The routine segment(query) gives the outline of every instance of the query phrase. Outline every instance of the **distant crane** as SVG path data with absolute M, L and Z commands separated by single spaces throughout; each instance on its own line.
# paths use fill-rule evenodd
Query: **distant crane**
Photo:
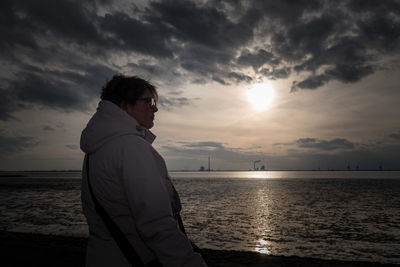
M 257 160 L 253 162 L 254 168 L 253 170 L 255 171 L 259 169 L 256 169 L 256 163 L 262 162 L 260 161 L 262 160 Z
M 350 162 L 349 160 L 347 163 L 347 169 L 346 167 L 347 171 L 349 171 L 351 170 Z

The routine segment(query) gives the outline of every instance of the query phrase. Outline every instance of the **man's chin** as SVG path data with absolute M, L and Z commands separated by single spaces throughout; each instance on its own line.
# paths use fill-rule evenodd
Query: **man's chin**
M 151 129 L 154 125 L 154 124 L 152 121 L 150 124 L 146 125 L 146 127 L 147 129 Z M 147 126 L 148 126 L 148 127 L 147 128 Z

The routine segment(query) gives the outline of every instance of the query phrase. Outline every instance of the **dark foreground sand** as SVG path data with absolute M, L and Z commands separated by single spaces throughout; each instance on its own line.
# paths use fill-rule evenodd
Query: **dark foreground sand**
M 0 266 L 84 266 L 85 250 L 87 239 L 83 238 L 60 236 L 10 232 L 0 231 L 0 249 L 1 253 Z M 370 266 L 400 266 L 398 265 L 383 264 L 368 262 L 350 262 L 323 260 L 317 259 L 293 257 L 269 256 L 257 253 L 232 251 L 214 250 L 205 249 L 204 253 L 208 259 L 212 266 L 225 266 L 229 267 L 242 266 Z

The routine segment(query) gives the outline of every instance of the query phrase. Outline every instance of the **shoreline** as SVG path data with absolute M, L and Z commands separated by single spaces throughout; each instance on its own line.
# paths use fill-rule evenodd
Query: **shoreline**
M 283 169 L 267 169 L 263 170 L 243 169 L 231 169 L 233 170 L 225 169 L 216 169 L 211 171 L 206 170 L 202 171 L 198 170 L 169 170 L 169 172 L 198 172 L 202 173 L 215 172 L 269 172 L 400 172 L 400 169 L 381 169 L 383 170 L 375 169 L 349 169 L 351 170 L 343 169 L 289 169 L 291 170 Z M 39 173 L 43 172 L 50 173 L 68 173 L 72 172 L 81 173 L 83 170 L 0 170 L 0 177 L 11 177 L 5 173 Z
M 6 231 L 0 231 L 0 247 L 3 257 L 2 266 L 78 266 L 84 266 L 87 238 L 29 233 L 10 232 Z M 245 266 L 344 266 L 350 266 L 354 267 L 363 266 L 367 267 L 378 266 L 400 266 L 395 264 L 385 264 L 373 262 L 327 260 L 311 258 L 303 258 L 295 256 L 276 256 L 261 254 L 256 252 L 234 251 L 204 249 L 203 251 L 212 266 L 228 267 Z

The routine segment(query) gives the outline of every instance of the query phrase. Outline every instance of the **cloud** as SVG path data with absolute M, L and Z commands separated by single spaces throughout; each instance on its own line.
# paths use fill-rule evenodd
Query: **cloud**
M 25 102 L 34 103 L 51 107 L 60 107 L 65 109 L 74 108 L 84 104 L 81 103 L 82 99 L 77 91 L 72 86 L 65 82 L 37 76 L 30 73 L 19 73 L 20 79 L 14 83 L 11 89 L 15 94 L 17 98 Z
M 390 1 L 371 4 L 366 1 L 361 3 L 360 1 L 348 1 L 344 6 L 340 5 L 334 8 L 330 7 L 325 13 L 334 14 L 325 17 L 320 26 L 324 24 L 331 25 L 324 28 L 332 31 L 330 32 L 321 32 L 313 42 L 318 46 L 311 50 L 307 49 L 308 45 L 295 49 L 310 58 L 293 67 L 298 71 L 303 71 L 307 70 L 313 72 L 321 70 L 324 78 L 320 85 L 316 87 L 314 82 L 308 88 L 306 83 L 298 83 L 303 86 L 298 89 L 314 89 L 321 86 L 326 82 L 330 80 L 338 80 L 344 82 L 356 82 L 369 75 L 375 72 L 381 66 L 375 60 L 377 56 L 388 55 L 399 51 L 400 42 L 398 33 L 400 29 L 400 23 L 396 18 L 400 14 L 398 1 Z M 324 18 L 323 13 L 315 22 Z M 310 77 L 305 80 L 310 80 Z
M 272 145 L 277 146 L 289 146 L 293 147 L 294 146 L 298 148 L 312 149 L 315 151 L 320 151 L 320 152 L 346 149 L 349 150 L 357 148 L 355 144 L 343 138 L 337 138 L 329 140 L 325 140 L 321 139 L 307 137 L 305 138 L 300 138 L 296 140 L 291 142 L 281 143 L 276 143 Z M 299 151 L 299 149 L 291 149 L 295 152 Z
M 151 17 L 164 22 L 167 25 L 171 27 L 175 37 L 184 42 L 194 43 L 216 50 L 224 50 L 239 47 L 251 40 L 253 34 L 252 29 L 253 25 L 249 25 L 248 21 L 240 21 L 235 23 L 227 18 L 226 14 L 210 6 L 202 6 L 187 0 L 184 4 L 176 1 L 161 1 L 159 2 L 151 2 L 150 7 L 155 13 Z
M 77 145 L 73 144 L 68 144 L 64 146 L 72 150 L 77 150 L 79 147 Z
M 243 149 L 231 147 L 227 144 L 216 141 L 202 141 L 198 142 L 183 142 L 171 145 L 165 145 L 160 149 L 165 152 L 167 156 L 166 158 L 168 165 L 174 169 L 182 168 L 182 163 L 184 162 L 188 169 L 197 169 L 202 165 L 206 164 L 208 157 L 211 157 L 212 165 L 211 163 L 213 169 L 246 169 L 253 168 L 253 161 L 262 159 L 263 160 L 269 160 L 272 158 L 270 154 L 261 152 L 254 151 L 254 148 L 247 149 Z
M 373 73 L 374 72 L 373 67 L 374 66 L 368 65 L 360 65 L 360 66 L 345 64 L 337 64 L 335 67 L 326 71 L 327 76 L 331 78 L 336 78 L 336 79 L 347 83 L 360 81 L 363 77 Z
M 400 142 L 400 133 L 393 133 L 389 135 L 390 138 L 395 140 L 399 140 Z
M 106 80 L 99 77 L 111 77 L 114 71 L 106 67 L 100 65 L 96 66 L 87 65 L 83 66 L 85 73 L 78 70 L 67 70 L 61 71 L 44 68 L 44 69 L 29 65 L 21 66 L 22 72 L 16 73 L 17 79 L 6 78 L 8 84 L 4 90 L 6 97 L 2 101 L 6 102 L 0 109 L 0 119 L 8 120 L 12 118 L 12 114 L 15 110 L 26 108 L 28 104 L 32 104 L 67 111 L 72 111 L 77 110 L 84 111 L 89 109 L 88 100 L 99 97 L 101 87 Z
M 34 38 L 31 24 L 26 20 L 19 18 L 15 13 L 15 1 L 10 0 L 0 1 L 0 18 L 1 16 L 0 30 L 2 37 L 0 40 L 0 49 L 9 49 L 9 51 L 12 51 L 16 45 L 21 45 L 32 49 L 39 48 Z
M 312 76 L 300 82 L 294 81 L 292 85 L 291 90 L 292 92 L 296 91 L 300 88 L 301 89 L 315 89 L 325 84 L 325 82 L 329 80 L 327 76 L 325 75 L 315 75 L 317 76 Z
M 380 59 L 398 54 L 400 46 L 400 20 L 400 4 L 397 0 L 374 1 L 347 0 L 333 5 L 330 1 L 305 0 L 293 1 L 286 0 L 278 1 L 188 1 L 184 2 L 165 0 L 136 3 L 106 0 L 96 1 L 92 0 L 82 1 L 59 0 L 15 1 L 6 0 L 0 2 L 1 32 L 0 48 L 7 52 L 0 56 L 1 92 L 7 95 L 0 108 L 0 120 L 10 120 L 14 111 L 34 105 L 69 111 L 86 109 L 88 103 L 96 97 L 105 80 L 126 67 L 130 73 L 153 74 L 154 81 L 158 84 L 169 83 L 171 89 L 183 77 L 188 81 L 199 84 L 216 82 L 225 85 L 253 82 L 258 79 L 289 79 L 294 72 L 300 76 L 292 84 L 291 91 L 306 89 L 317 89 L 332 81 L 355 83 L 376 72 L 385 68 L 385 61 Z M 189 102 L 174 99 L 170 101 L 182 106 Z
M 271 153 L 259 152 L 251 149 L 235 148 L 229 146 L 229 144 L 216 141 L 184 142 L 162 146 L 161 150 L 167 155 L 166 158 L 169 167 L 173 169 L 196 169 L 207 164 L 208 157 L 211 157 L 211 165 L 213 169 L 240 169 L 245 170 L 252 169 L 254 161 L 261 160 L 260 165 L 264 165 L 268 170 L 291 170 L 295 169 L 304 170 L 318 169 L 327 170 L 346 170 L 349 163 L 351 169 L 355 169 L 357 164 L 360 170 L 378 170 L 380 164 L 385 169 L 398 169 L 399 164 L 399 160 L 397 156 L 400 151 L 400 145 L 394 145 L 384 140 L 380 144 L 376 144 L 365 143 L 355 144 L 343 138 L 336 138 L 329 140 L 325 140 L 314 138 L 301 138 L 291 142 L 275 144 L 277 146 L 287 147 L 280 153 Z
M 231 80 L 233 80 L 237 83 L 244 82 L 250 83 L 249 82 L 253 81 L 253 78 L 245 74 L 236 72 L 232 72 L 228 74 L 228 78 Z
M 273 55 L 272 53 L 268 52 L 263 49 L 259 49 L 256 53 L 252 53 L 247 49 L 245 49 L 237 59 L 237 63 L 240 65 L 245 66 L 251 66 L 256 71 L 262 66 L 267 63 L 270 65 L 275 66 L 279 64 L 280 60 Z
M 291 142 L 273 144 L 276 146 L 281 146 L 283 153 L 271 160 L 275 163 L 275 168 L 285 168 L 285 166 L 280 165 L 278 161 L 285 162 L 292 169 L 319 169 L 346 170 L 349 163 L 351 169 L 355 169 L 357 164 L 362 170 L 378 170 L 380 165 L 383 165 L 384 169 L 388 169 L 395 170 L 399 168 L 399 160 L 396 155 L 400 152 L 400 145 L 392 142 L 397 140 L 397 134 L 391 134 L 382 138 L 358 143 L 354 143 L 346 139 L 340 138 L 335 138 L 330 140 L 326 140 L 314 138 L 300 138 Z
M 52 127 L 48 125 L 43 125 L 42 128 L 42 130 L 47 131 L 53 131 L 56 130 Z
M 280 68 L 276 68 L 271 70 L 264 68 L 260 70 L 260 74 L 261 72 L 266 78 L 267 76 L 270 80 L 283 79 L 287 78 L 290 76 L 291 72 L 291 68 L 287 67 L 284 67 Z
M 13 119 L 12 113 L 17 109 L 17 106 L 13 100 L 13 98 L 8 90 L 0 89 L 0 95 L 2 96 L 0 99 L 0 120 L 7 121 Z
M 352 149 L 347 149 L 341 150 L 336 153 L 322 153 L 322 151 L 304 150 L 288 151 L 287 155 L 280 158 L 284 161 L 291 159 L 293 164 L 291 167 L 295 168 L 296 164 L 298 169 L 317 169 L 346 170 L 348 165 L 354 170 L 358 164 L 359 170 L 378 170 L 382 166 L 384 170 L 399 170 L 399 161 L 397 156 L 400 151 L 400 145 L 393 145 L 381 144 L 374 147 L 366 148 L 362 145 Z
M 4 135 L 4 132 L 0 132 L 0 150 L 2 151 L 2 155 L 0 156 L 5 156 L 31 148 L 36 147 L 39 143 L 39 142 L 35 137 L 25 136 L 10 136 Z
M 191 100 L 185 97 L 175 97 L 163 96 L 159 96 L 158 102 L 158 106 L 159 105 L 167 110 L 171 110 L 174 108 L 179 108 L 181 107 L 190 105 L 192 103 Z
M 213 149 L 220 148 L 218 149 L 224 148 L 224 144 L 219 142 L 205 141 L 202 142 L 188 143 L 185 144 L 184 142 L 184 147 L 193 148 L 202 148 Z
M 63 39 L 70 40 L 81 43 L 101 41 L 94 23 L 93 22 L 93 13 L 82 3 L 63 0 L 55 2 L 50 0 L 38 0 L 36 1 L 18 1 L 15 7 L 19 9 L 20 12 L 23 12 L 23 20 L 30 21 L 35 26 L 37 31 L 44 30 L 50 31 L 51 34 Z
M 318 140 L 314 138 L 301 138 L 296 141 L 296 144 L 301 148 L 308 148 L 326 151 L 332 150 L 343 149 L 352 149 L 355 147 L 354 144 L 345 139 L 341 138 L 338 138 L 330 140 Z
M 186 71 L 193 73 L 193 75 L 198 76 L 198 75 L 208 79 L 213 79 L 214 76 L 225 76 L 227 73 L 227 69 L 221 66 L 228 66 L 230 62 L 234 55 L 231 51 L 222 49 L 218 50 L 213 49 L 193 43 L 185 45 L 185 48 L 181 50 L 179 56 L 180 66 Z M 220 78 L 221 84 L 224 84 L 223 79 L 224 78 Z
M 156 57 L 170 57 L 173 55 L 172 50 L 167 46 L 171 37 L 170 31 L 163 25 L 154 20 L 152 23 L 145 23 L 141 20 L 131 17 L 127 14 L 118 12 L 114 14 L 106 14 L 104 18 L 100 20 L 102 30 L 112 35 L 112 38 L 108 39 L 114 49 L 121 49 L 119 50 L 127 49 L 142 53 Z

